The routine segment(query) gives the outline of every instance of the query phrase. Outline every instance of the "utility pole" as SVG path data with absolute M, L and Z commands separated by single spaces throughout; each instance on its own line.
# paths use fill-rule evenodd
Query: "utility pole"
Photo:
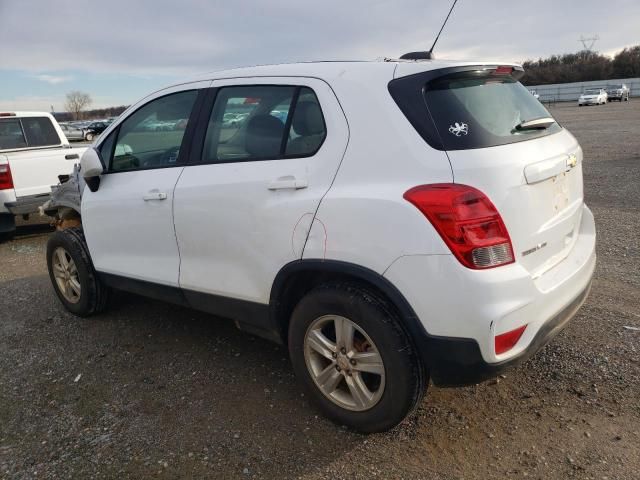
M 600 39 L 599 35 L 597 34 L 596 34 L 592 37 L 584 37 L 582 34 L 578 41 L 582 42 L 584 49 L 584 50 L 589 51 L 591 52 L 596 41 Z

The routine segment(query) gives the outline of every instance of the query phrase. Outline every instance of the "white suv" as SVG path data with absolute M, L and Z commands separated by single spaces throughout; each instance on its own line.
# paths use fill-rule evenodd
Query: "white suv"
M 110 288 L 123 289 L 232 318 L 242 329 L 288 345 L 296 376 L 329 418 L 362 431 L 381 431 L 396 425 L 418 404 L 428 383 L 449 386 L 477 383 L 534 353 L 566 324 L 587 297 L 596 261 L 594 217 L 583 201 L 582 150 L 575 140 L 518 81 L 523 72 L 520 66 L 438 61 L 388 61 L 380 62 L 334 62 L 265 66 L 220 72 L 158 91 L 129 108 L 81 159 L 81 173 L 87 183 L 79 207 L 59 209 L 82 224 L 53 234 L 46 255 L 54 288 L 67 310 L 84 317 L 104 309 Z M 149 131 L 149 123 L 162 123 L 166 129 Z

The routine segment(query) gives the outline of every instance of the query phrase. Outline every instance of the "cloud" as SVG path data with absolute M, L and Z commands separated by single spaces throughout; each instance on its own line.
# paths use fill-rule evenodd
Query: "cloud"
M 61 98 L 52 98 L 41 96 L 26 95 L 22 96 L 19 96 L 15 98 L 4 99 L 0 98 L 0 111 L 50 111 L 52 105 L 57 101 L 61 104 L 62 100 Z
M 61 76 L 45 74 L 38 74 L 33 76 L 33 78 L 53 85 L 57 85 L 63 83 L 71 81 L 73 77 L 67 76 Z
M 96 15 L 95 10 L 79 8 L 77 0 L 4 2 L 0 1 L 0 68 L 32 72 L 53 71 L 119 72 L 131 75 L 182 75 L 234 66 L 319 59 L 370 59 L 398 56 L 405 52 L 429 47 L 450 5 L 450 0 L 325 0 L 318 2 L 291 0 L 244 0 L 240 3 L 221 0 L 109 0 L 109 6 Z M 458 3 L 436 49 L 436 55 L 442 58 L 460 53 L 477 58 L 500 58 L 518 60 L 579 50 L 579 33 L 599 32 L 600 39 L 595 48 L 605 51 L 637 40 L 637 20 L 640 16 L 640 2 L 629 0 L 609 0 L 607 10 L 626 12 L 623 17 L 602 16 L 602 0 L 582 0 L 579 7 L 554 0 L 539 0 L 533 9 L 530 3 L 501 0 L 467 1 Z M 29 28 L 24 29 L 24 20 L 29 18 Z

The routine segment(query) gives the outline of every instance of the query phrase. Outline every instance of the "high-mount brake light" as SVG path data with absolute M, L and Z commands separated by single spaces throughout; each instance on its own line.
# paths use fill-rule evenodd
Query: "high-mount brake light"
M 513 72 L 513 67 L 509 66 L 499 66 L 493 71 L 495 75 L 509 75 Z
M 15 117 L 16 115 L 15 113 L 9 112 L 0 112 L 0 117 Z
M 0 164 L 0 190 L 14 189 L 14 186 L 10 166 L 7 162 L 4 164 Z
M 497 209 L 485 194 L 469 185 L 452 184 L 436 184 L 417 186 L 404 193 L 404 198 L 418 208 L 427 218 L 438 232 L 457 259 L 465 266 L 472 269 L 486 269 L 513 263 L 514 257 L 511 241 L 506 227 Z

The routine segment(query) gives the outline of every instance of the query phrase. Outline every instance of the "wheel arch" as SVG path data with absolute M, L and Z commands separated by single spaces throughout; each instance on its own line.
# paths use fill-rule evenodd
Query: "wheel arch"
M 319 260 L 309 259 L 295 261 L 286 265 L 278 272 L 272 286 L 270 297 L 270 315 L 271 325 L 275 325 L 284 344 L 287 344 L 289 321 L 294 308 L 304 295 L 316 287 L 324 283 L 336 281 L 346 281 L 358 284 L 381 296 L 397 313 L 414 346 L 420 349 L 421 344 L 428 338 L 425 330 L 413 309 L 398 289 L 387 279 L 377 272 L 362 266 L 347 262 L 331 260 Z

